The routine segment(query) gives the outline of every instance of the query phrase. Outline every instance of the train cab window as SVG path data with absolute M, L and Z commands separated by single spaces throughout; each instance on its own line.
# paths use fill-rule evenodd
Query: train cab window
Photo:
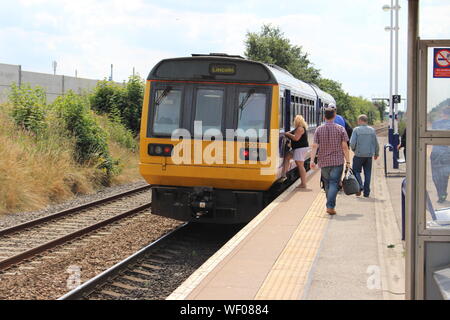
M 182 91 L 180 90 L 173 89 L 170 87 L 165 88 L 167 89 L 156 90 L 154 105 L 153 134 L 157 134 L 166 135 L 170 135 L 176 130 L 180 127 L 180 118 L 182 95 Z
M 262 129 L 266 129 L 266 120 L 267 100 L 267 96 L 265 93 L 261 93 L 250 90 L 246 92 L 240 92 L 239 95 L 238 124 L 237 129 L 237 133 L 244 131 L 255 129 L 259 136 L 260 135 L 258 130 Z
M 222 119 L 224 100 L 224 90 L 198 89 L 196 94 L 195 117 L 195 121 L 201 121 L 202 125 L 203 135 L 208 129 L 211 134 L 217 134 L 221 133 L 222 127 Z

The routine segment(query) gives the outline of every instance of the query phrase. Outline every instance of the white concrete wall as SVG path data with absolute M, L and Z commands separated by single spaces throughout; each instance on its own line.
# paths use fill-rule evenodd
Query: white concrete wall
M 15 65 L 0 64 L 0 103 L 7 101 L 8 91 L 10 90 L 8 90 L 11 84 L 14 83 L 18 84 L 19 82 L 20 67 Z
M 40 73 L 31 72 L 23 71 L 22 74 L 22 84 L 28 84 L 33 87 L 38 86 L 43 87 L 47 94 L 47 102 L 53 102 L 58 96 L 63 94 L 63 76 Z
M 65 93 L 69 90 L 79 93 L 87 92 L 93 89 L 97 85 L 98 80 L 78 78 L 67 76 L 56 75 L 25 71 L 21 70 L 20 66 L 15 65 L 1 64 L 0 62 L 0 103 L 5 103 L 8 99 L 9 86 L 13 83 L 18 85 L 23 84 L 29 84 L 32 86 L 39 86 L 45 88 L 47 95 L 47 102 L 50 103 L 54 101 L 57 97 Z

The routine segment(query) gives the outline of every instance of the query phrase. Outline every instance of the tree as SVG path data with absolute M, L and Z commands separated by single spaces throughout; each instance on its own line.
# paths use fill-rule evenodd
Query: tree
M 144 91 L 145 87 L 144 83 L 140 77 L 138 75 L 134 76 L 130 76 L 126 89 L 126 103 L 121 110 L 121 115 L 123 123 L 135 134 L 138 134 L 140 129 L 142 107 L 143 103 Z
M 350 114 L 352 109 L 350 95 L 342 89 L 342 84 L 336 81 L 330 79 L 322 78 L 318 81 L 318 86 L 324 91 L 330 94 L 335 98 L 337 107 L 338 114 L 339 114 L 347 118 Z
M 309 55 L 303 51 L 301 46 L 292 45 L 289 39 L 284 36 L 279 27 L 275 27 L 269 24 L 262 26 L 261 31 L 254 33 L 248 32 L 245 41 L 246 49 L 245 54 L 248 59 L 270 64 L 274 64 L 283 68 L 290 72 L 293 76 L 303 81 L 317 84 L 320 77 L 320 71 L 314 67 L 309 59 Z
M 385 101 L 376 101 L 375 100 L 374 105 L 378 110 L 380 115 L 380 119 L 383 120 L 384 118 L 387 105 Z
M 372 102 L 362 97 L 351 97 L 351 107 L 352 105 L 349 121 L 352 121 L 355 125 L 357 119 L 359 115 L 363 114 L 367 115 L 369 120 L 369 124 L 374 124 L 375 122 L 380 120 L 380 116 L 378 110 Z
M 139 133 L 144 92 L 144 81 L 137 75 L 135 76 L 130 76 L 127 84 L 122 86 L 113 82 L 105 81 L 100 81 L 97 85 L 91 97 L 91 103 L 92 109 L 101 114 L 108 114 L 109 118 L 115 121 L 122 123 L 136 135 Z
M 330 79 L 322 78 L 320 74 L 320 70 L 315 68 L 309 59 L 309 55 L 303 51 L 301 46 L 292 45 L 289 39 L 285 38 L 279 27 L 275 27 L 270 25 L 263 25 L 259 33 L 247 33 L 245 42 L 246 50 L 245 55 L 249 59 L 265 63 L 277 65 L 287 70 L 295 77 L 301 80 L 318 85 L 324 91 L 332 95 L 335 99 L 338 113 L 347 119 L 352 125 L 356 125 L 357 119 L 360 114 L 367 114 L 371 123 L 383 118 L 383 114 L 385 107 L 377 107 L 369 101 L 361 97 L 354 97 L 350 95 L 342 88 L 342 84 L 337 81 Z

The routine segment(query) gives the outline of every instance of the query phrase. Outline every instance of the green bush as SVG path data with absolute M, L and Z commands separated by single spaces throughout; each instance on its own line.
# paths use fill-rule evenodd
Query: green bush
M 129 78 L 126 88 L 126 102 L 121 109 L 121 115 L 123 123 L 135 134 L 138 134 L 140 129 L 141 117 L 145 85 L 141 78 L 137 75 Z
M 107 142 L 107 133 L 98 125 L 90 108 L 88 97 L 78 95 L 70 91 L 64 96 L 57 98 L 53 105 L 55 110 L 60 117 L 64 120 L 67 130 L 72 134 L 75 139 L 75 158 L 79 163 L 83 164 L 87 162 L 92 162 L 96 163 L 98 168 L 104 170 L 108 178 L 117 173 L 118 167 L 117 161 L 113 160 L 110 154 Z
M 123 124 L 109 119 L 104 117 L 99 117 L 99 120 L 102 126 L 106 131 L 110 139 L 115 142 L 121 146 L 130 150 L 134 152 L 137 150 L 137 143 L 132 134 L 130 130 L 126 128 Z
M 91 97 L 91 101 L 92 109 L 101 114 L 107 114 L 111 119 L 122 123 L 136 135 L 139 133 L 140 127 L 140 119 L 141 115 L 144 91 L 144 83 L 139 76 L 131 76 L 125 86 L 121 86 L 113 82 L 104 81 L 100 81 L 97 85 Z
M 39 87 L 33 88 L 29 85 L 16 86 L 18 85 L 12 83 L 9 99 L 13 106 L 11 115 L 17 125 L 36 134 L 42 133 L 42 132 L 46 127 L 45 119 L 46 115 L 46 94 L 43 88 Z
M 114 82 L 104 80 L 98 82 L 94 90 L 90 100 L 92 109 L 93 110 L 101 114 L 118 114 L 117 104 L 114 100 L 116 99 L 115 96 L 118 95 L 122 88 Z

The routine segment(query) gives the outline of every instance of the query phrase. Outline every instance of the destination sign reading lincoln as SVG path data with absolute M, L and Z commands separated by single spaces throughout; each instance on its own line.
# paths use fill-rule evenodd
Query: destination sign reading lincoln
M 232 64 L 211 64 L 210 67 L 210 72 L 211 74 L 224 75 L 232 75 L 236 74 L 236 65 Z

